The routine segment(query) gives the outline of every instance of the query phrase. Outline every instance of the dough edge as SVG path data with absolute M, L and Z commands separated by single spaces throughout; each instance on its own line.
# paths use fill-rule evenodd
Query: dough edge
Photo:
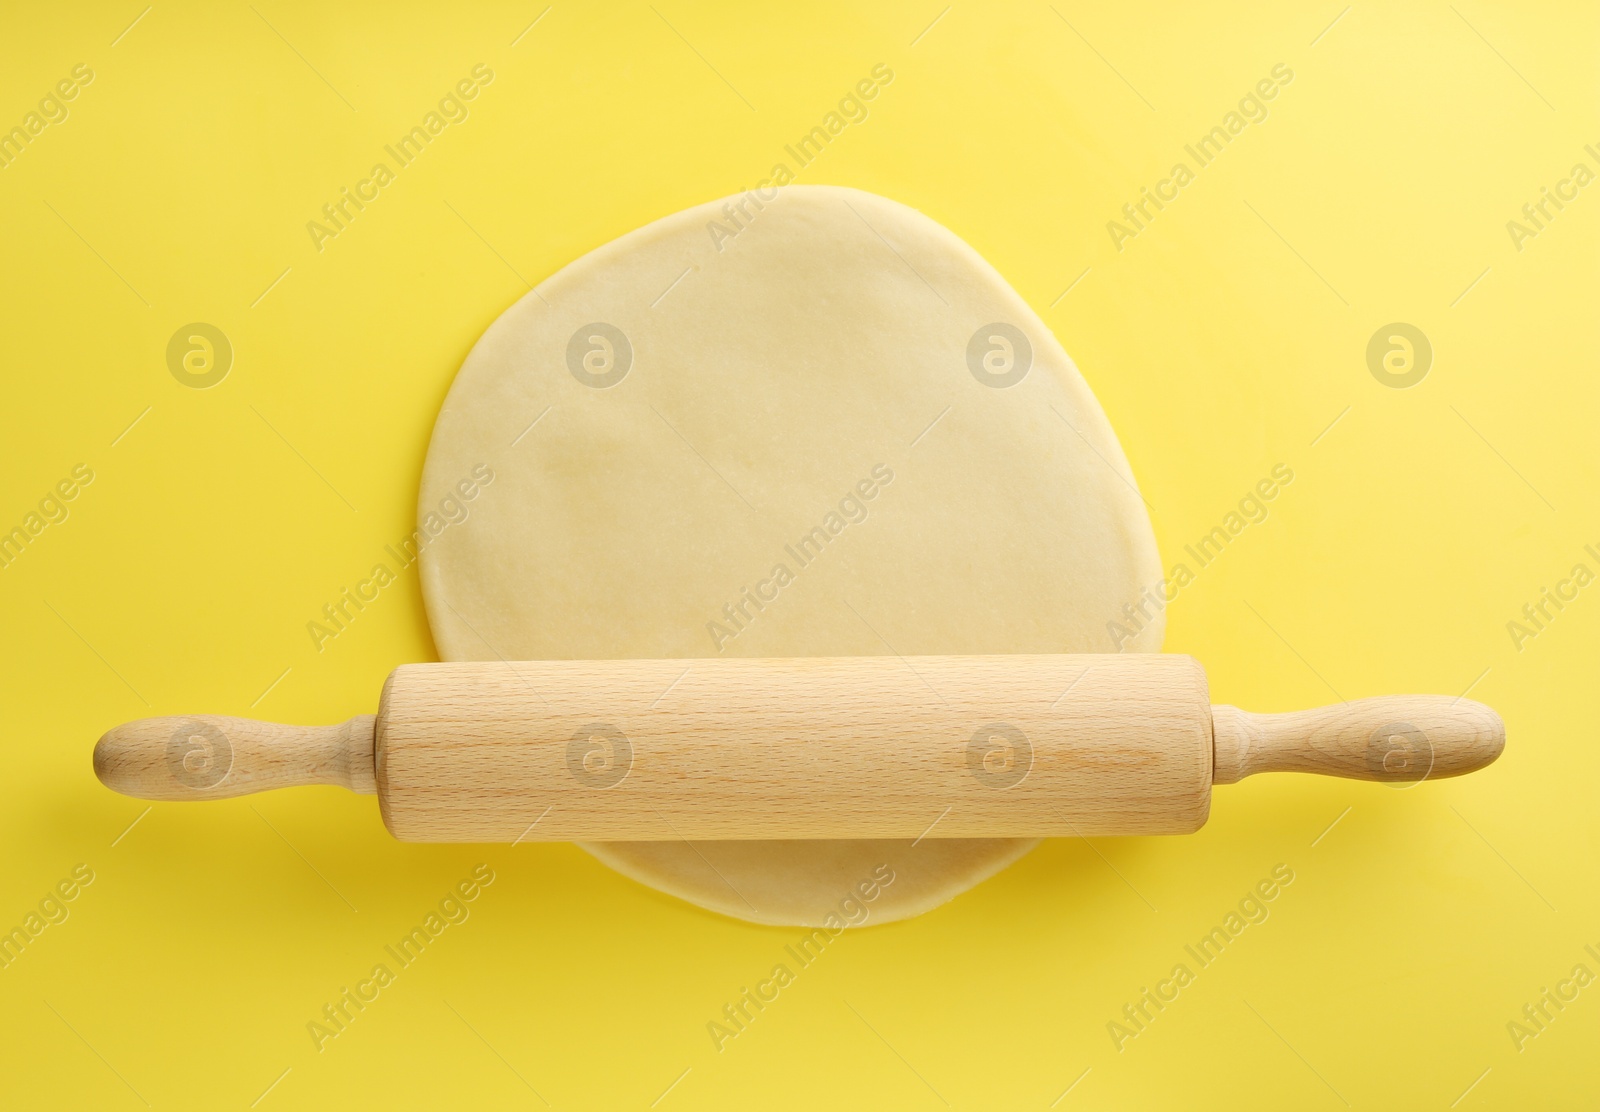
M 852 884 L 867 880 L 880 860 L 895 869 L 896 883 L 881 887 L 861 925 L 877 925 L 914 917 L 944 904 L 1012 865 L 1040 844 L 1038 839 L 932 839 L 920 843 L 848 840 L 834 843 L 766 841 L 689 843 L 693 855 L 682 855 L 683 842 L 576 843 L 595 859 L 633 881 L 716 913 L 764 925 L 822 928 Z M 850 187 L 827 185 L 788 185 L 771 204 L 824 202 L 839 197 L 862 208 L 917 227 L 943 250 L 961 257 L 1009 302 L 1014 319 L 1050 346 L 1068 373 L 1057 380 L 1099 427 L 1085 429 L 1112 467 L 1131 477 L 1134 473 L 1097 398 L 1050 328 L 999 272 L 966 241 L 921 211 L 886 197 Z M 584 281 L 588 271 L 608 266 L 640 244 L 723 219 L 722 205 L 745 195 L 734 194 L 659 217 L 577 257 L 499 314 L 468 353 L 441 409 L 441 417 L 450 408 L 465 371 L 497 328 L 515 328 L 521 314 L 544 308 L 538 289 L 547 290 L 559 302 L 562 285 Z M 447 609 L 445 573 L 424 548 L 418 567 L 427 618 L 442 660 L 474 659 L 458 650 L 462 641 L 476 640 Z M 1157 581 L 1163 573 L 1151 525 L 1135 488 L 1128 498 L 1117 498 L 1125 534 L 1133 539 L 1124 555 L 1140 584 Z M 721 856 L 732 854 L 748 865 L 765 853 L 772 859 L 761 867 L 762 880 L 784 881 L 784 893 L 776 896 L 745 875 L 742 894 L 706 854 Z M 419 520 L 453 479 L 434 451 L 439 427 L 437 420 L 419 486 Z M 1162 610 L 1133 637 L 1125 651 L 1159 651 L 1166 617 Z M 847 846 L 866 851 L 855 866 L 825 877 L 814 856 L 822 846 L 823 861 L 838 862 Z M 913 853 L 926 858 L 912 866 L 899 865 L 889 858 Z

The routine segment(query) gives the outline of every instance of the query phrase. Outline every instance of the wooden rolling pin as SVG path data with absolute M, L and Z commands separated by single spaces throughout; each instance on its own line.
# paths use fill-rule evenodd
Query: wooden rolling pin
M 1444 696 L 1390 696 L 1288 714 L 1257 715 L 1210 703 L 1204 670 L 1188 655 L 1077 655 L 567 661 L 415 664 L 396 668 L 384 685 L 377 714 L 326 727 L 291 727 L 211 715 L 145 719 L 114 728 L 97 743 L 93 766 L 107 787 L 149 800 L 216 799 L 292 785 L 334 784 L 377 796 L 391 834 L 406 841 L 467 842 L 878 838 L 891 839 L 1173 834 L 1196 831 L 1208 817 L 1212 786 L 1263 771 L 1311 772 L 1377 781 L 1400 782 L 1459 775 L 1492 763 L 1504 746 L 1504 726 L 1493 710 L 1475 701 Z

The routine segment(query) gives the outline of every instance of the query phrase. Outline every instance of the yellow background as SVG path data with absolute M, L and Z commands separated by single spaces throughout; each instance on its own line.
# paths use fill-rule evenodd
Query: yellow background
M 9 929 L 80 862 L 97 878 L 0 977 L 0 1088 L 8 1106 L 222 1108 L 359 1107 L 764 1108 L 1438 1108 L 1592 1107 L 1599 1089 L 1600 987 L 1590 987 L 1519 1053 L 1505 1025 L 1600 943 L 1594 736 L 1600 588 L 1591 587 L 1518 652 L 1505 625 L 1600 542 L 1595 481 L 1597 184 L 1517 251 L 1505 225 L 1596 146 L 1596 15 L 1578 4 L 1218 5 L 957 4 L 833 5 L 555 5 L 523 36 L 544 5 L 185 4 L 131 2 L 62 13 L 55 5 L 8 5 L 1 19 L 0 125 L 9 128 L 80 61 L 97 75 L 56 124 L 0 174 L 1 527 L 9 529 L 80 462 L 97 478 L 0 578 L 0 927 Z M 569 846 L 427 847 L 392 842 L 372 800 L 329 788 L 151 809 L 97 785 L 88 758 L 95 737 L 125 718 L 200 710 L 317 723 L 371 710 L 389 668 L 433 656 L 414 570 L 319 654 L 304 625 L 411 525 L 427 434 L 453 374 L 475 337 L 533 281 L 644 222 L 751 185 L 879 61 L 896 79 L 800 180 L 861 186 L 920 208 L 981 250 L 1053 327 L 1105 405 L 1141 483 L 1168 564 L 1281 461 L 1297 478 L 1171 608 L 1167 647 L 1206 662 L 1216 701 L 1273 711 L 1392 691 L 1471 692 L 1504 713 L 1509 748 L 1487 773 L 1404 791 L 1316 777 L 1273 776 L 1218 790 L 1209 827 L 1187 839 L 1052 841 L 994 880 L 919 920 L 847 933 L 719 1054 L 705 1026 L 800 933 L 725 920 L 634 885 Z M 470 110 L 320 254 L 304 226 L 478 62 L 497 74 Z M 305 1027 L 479 861 L 498 878 L 428 952 L 320 1054 Z M 1105 1026 L 1280 861 L 1297 877 L 1256 924 L 1120 1054 Z M 1105 226 L 1280 61 L 1296 75 L 1254 125 L 1120 253 Z M 196 320 L 222 328 L 237 352 L 227 379 L 207 391 L 183 387 L 166 368 L 168 337 Z M 1381 385 L 1365 365 L 1368 337 L 1396 320 L 1421 327 L 1436 349 L 1430 373 L 1406 391 Z

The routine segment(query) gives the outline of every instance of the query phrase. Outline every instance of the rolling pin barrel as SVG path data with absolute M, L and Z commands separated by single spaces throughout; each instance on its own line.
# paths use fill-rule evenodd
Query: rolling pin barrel
M 649 840 L 1020 837 L 1184 833 L 1199 829 L 1209 813 L 1211 786 L 1257 772 L 1288 769 L 1395 782 L 1456 775 L 1492 762 L 1503 744 L 1503 726 L 1491 709 L 1468 700 L 1426 696 L 1372 699 L 1286 715 L 1255 715 L 1210 703 L 1204 671 L 1187 655 L 1128 655 L 567 661 L 424 664 L 399 667 L 385 683 L 378 713 L 336 726 L 301 728 L 206 716 L 145 720 L 112 729 L 96 746 L 95 769 L 105 783 L 126 794 L 159 799 L 214 799 L 295 784 L 334 784 L 378 794 L 385 824 L 401 840 L 478 842 Z

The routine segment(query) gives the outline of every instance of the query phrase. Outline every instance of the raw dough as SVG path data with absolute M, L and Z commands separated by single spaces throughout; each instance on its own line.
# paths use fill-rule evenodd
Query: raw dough
M 496 319 L 467 357 L 438 418 L 421 482 L 422 585 L 436 645 L 445 660 L 571 658 L 1099 652 L 1117 649 L 1108 626 L 1161 575 L 1151 527 L 1126 459 L 1097 401 L 1046 326 L 988 263 L 952 233 L 914 210 L 873 194 L 837 187 L 796 186 L 694 207 L 634 231 L 567 266 Z M 585 848 L 624 875 L 715 911 L 761 923 L 819 925 L 830 915 L 876 923 L 921 913 L 994 874 L 1036 844 L 1025 840 L 940 840 L 934 811 L 921 842 L 618 842 Z M 1159 610 L 1122 649 L 1158 651 L 1163 625 Z

